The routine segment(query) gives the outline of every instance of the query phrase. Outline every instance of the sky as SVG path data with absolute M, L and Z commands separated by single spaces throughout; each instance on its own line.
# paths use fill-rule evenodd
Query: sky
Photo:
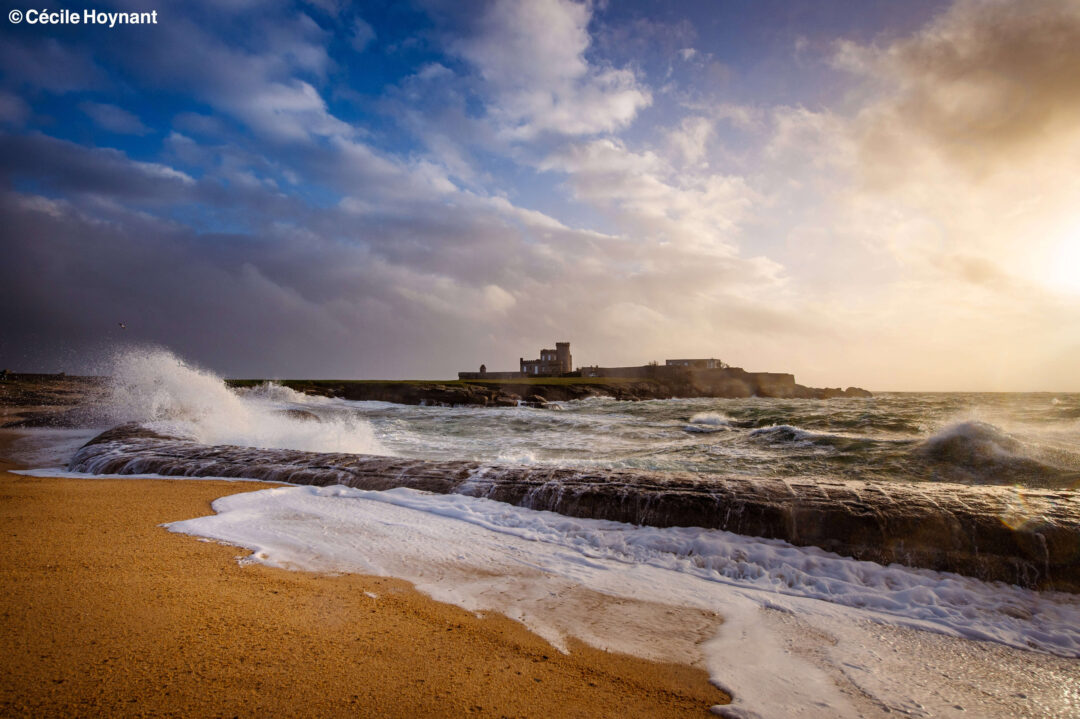
M 891 390 L 1080 391 L 1080 0 L 711 0 L 707 2 L 514 0 L 132 2 L 93 4 L 104 12 L 157 11 L 157 24 L 104 26 L 4 22 L 0 28 L 0 366 L 19 371 L 85 371 L 120 346 L 153 344 L 229 377 L 452 378 L 458 370 L 509 370 L 559 341 L 570 341 L 575 365 L 621 366 L 679 357 L 715 357 L 753 371 L 793 372 L 802 384 Z

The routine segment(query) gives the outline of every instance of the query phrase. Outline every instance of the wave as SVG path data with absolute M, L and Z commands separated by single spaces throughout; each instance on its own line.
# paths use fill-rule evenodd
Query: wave
M 796 426 L 786 425 L 775 425 L 751 430 L 748 435 L 752 441 L 772 446 L 829 449 L 845 452 L 855 452 L 872 448 L 884 443 L 895 446 L 897 440 L 876 440 L 871 438 L 814 432 Z
M 1066 491 L 1028 490 L 1022 496 L 1013 488 L 944 484 L 713 476 L 593 467 L 512 466 L 461 461 L 438 461 L 355 454 L 205 445 L 130 423 L 100 434 L 77 452 L 68 469 L 96 474 L 147 474 L 249 478 L 322 486 L 339 485 L 375 491 L 403 487 L 442 494 L 465 494 L 582 518 L 606 519 L 655 527 L 686 526 L 722 529 L 740 534 L 786 540 L 884 564 L 895 562 L 1031 586 L 1054 586 L 1080 591 L 1080 497 Z
M 994 425 L 979 421 L 967 421 L 948 426 L 937 432 L 920 445 L 918 452 L 933 458 L 956 463 L 973 464 L 995 463 L 1016 458 L 1023 452 L 1023 444 Z
M 1040 449 L 1028 445 L 994 425 L 985 422 L 971 420 L 946 426 L 918 445 L 913 451 L 914 456 L 930 461 L 946 471 L 952 470 L 952 479 L 958 475 L 970 482 L 993 484 L 1010 484 L 1018 482 L 1033 486 L 1053 486 L 1066 487 L 1080 479 L 1080 472 L 1043 462 Z
M 704 580 L 690 595 L 723 590 L 719 584 L 764 592 L 773 607 L 779 595 L 811 598 L 925 624 L 973 638 L 997 640 L 1023 649 L 1035 648 L 1065 656 L 1080 656 L 1080 605 L 1071 598 L 991 585 L 951 575 L 853 561 L 815 548 L 799 548 L 778 540 L 752 538 L 718 530 L 678 527 L 654 528 L 540 512 L 459 494 L 439 495 L 398 488 L 378 493 L 346 488 L 291 487 L 270 492 L 237 494 L 214 502 L 215 515 L 170 524 L 168 529 L 211 537 L 254 549 L 256 561 L 317 571 L 372 570 L 368 562 L 386 559 L 397 561 L 398 554 L 427 555 L 445 569 L 447 543 L 462 544 L 448 555 L 464 558 L 503 580 L 516 574 L 514 566 L 496 566 L 508 561 L 505 544 L 523 542 L 532 567 L 543 566 L 543 573 L 582 578 L 582 572 L 608 565 L 619 577 L 620 595 L 639 598 L 655 590 L 654 574 L 625 573 L 626 565 L 665 571 L 668 581 Z M 671 585 L 661 583 L 659 600 L 668 604 L 689 599 L 685 591 L 667 591 Z M 374 522 L 384 527 L 375 538 L 364 530 Z M 372 551 L 353 551 L 360 536 Z M 387 546 L 392 557 L 374 547 Z M 345 567 L 332 563 L 345 559 Z
M 307 396 L 282 386 L 270 383 L 243 390 L 230 390 L 220 376 L 191 365 L 165 349 L 126 351 L 114 360 L 109 391 L 97 411 L 112 423 L 135 422 L 170 435 L 186 437 L 202 444 L 220 444 L 327 452 L 386 453 L 386 449 L 377 441 L 369 424 L 351 413 L 331 413 L 315 414 L 309 410 L 332 401 Z
M 786 425 L 774 425 L 752 430 L 749 436 L 763 442 L 788 444 L 793 443 L 822 444 L 830 444 L 832 436 L 813 433 L 795 426 Z
M 722 414 L 715 412 L 701 412 L 693 415 L 688 422 L 695 424 L 717 426 L 727 426 L 730 422 L 730 418 Z
M 336 400 L 326 397 L 298 392 L 275 381 L 268 381 L 249 387 L 244 387 L 229 390 L 242 398 L 270 402 L 284 403 L 296 405 L 311 405 L 324 406 L 334 404 Z
M 714 412 L 700 412 L 693 415 L 683 430 L 692 433 L 713 433 L 730 429 L 732 423 L 730 418 L 720 413 Z

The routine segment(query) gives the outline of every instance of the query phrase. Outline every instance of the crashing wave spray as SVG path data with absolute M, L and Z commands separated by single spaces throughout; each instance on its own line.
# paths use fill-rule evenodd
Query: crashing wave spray
M 110 423 L 137 422 L 152 429 L 188 438 L 203 444 L 227 444 L 252 447 L 305 450 L 318 452 L 387 453 L 365 421 L 349 414 L 326 411 L 327 400 L 309 397 L 277 385 L 266 385 L 250 390 L 230 390 L 219 375 L 193 366 L 164 349 L 126 351 L 114 359 L 111 387 L 102 409 Z

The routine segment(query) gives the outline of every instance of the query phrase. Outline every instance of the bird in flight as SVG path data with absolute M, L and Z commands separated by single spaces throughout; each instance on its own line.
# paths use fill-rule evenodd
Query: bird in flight
M 123 322 L 117 322 L 121 330 L 126 329 L 126 324 Z

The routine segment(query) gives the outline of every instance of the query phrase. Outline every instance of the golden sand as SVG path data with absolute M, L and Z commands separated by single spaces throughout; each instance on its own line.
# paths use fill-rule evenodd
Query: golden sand
M 728 700 L 697 667 L 652 662 L 577 645 L 563 655 L 519 624 L 499 615 L 481 617 L 427 598 L 400 580 L 353 575 L 330 576 L 237 564 L 246 551 L 165 531 L 159 524 L 212 513 L 210 502 L 223 495 L 266 488 L 265 484 L 170 480 L 81 480 L 25 477 L 8 473 L 0 463 L 0 557 L 0 716 L 327 716 L 654 717 L 707 715 L 709 706 Z

